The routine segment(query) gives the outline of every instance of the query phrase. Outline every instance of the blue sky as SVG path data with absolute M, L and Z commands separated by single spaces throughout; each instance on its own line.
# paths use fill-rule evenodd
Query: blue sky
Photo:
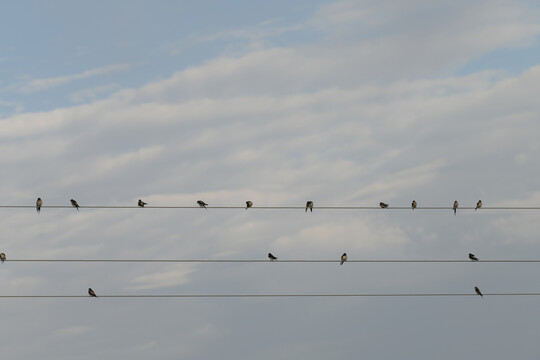
M 470 251 L 482 259 L 531 259 L 539 252 L 535 211 L 471 210 L 406 211 L 390 210 L 331 211 L 319 206 L 377 206 L 381 200 L 393 206 L 408 206 L 414 198 L 420 206 L 474 206 L 480 198 L 486 206 L 539 206 L 538 175 L 540 116 L 539 8 L 535 2 L 396 1 L 158 2 L 120 1 L 111 2 L 37 1 L 5 2 L 0 5 L 0 123 L 1 205 L 33 205 L 38 196 L 44 200 L 43 210 L 3 208 L 0 248 L 10 259 L 137 258 L 160 259 L 265 259 L 269 251 L 283 259 L 337 259 L 345 251 L 351 259 L 465 259 Z M 3 299 L 0 315 L 3 320 L 1 354 L 12 359 L 43 358 L 63 359 L 120 358 L 250 359 L 355 357 L 441 359 L 472 356 L 478 359 L 505 357 L 538 358 L 536 298 L 486 296 L 453 298 L 147 299 Z M 5 261 L 0 267 L 2 295 L 85 295 L 89 286 L 99 294 L 356 293 L 472 293 L 475 285 L 485 292 L 537 292 L 537 264 L 400 264 L 324 263 L 172 264 L 30 263 Z M 140 197 L 153 206 L 192 206 L 201 198 L 212 206 L 243 206 L 248 199 L 258 206 L 303 206 L 308 199 L 316 203 L 313 213 L 301 210 L 139 209 L 58 209 L 47 205 L 68 205 L 72 197 L 82 205 L 135 205 Z

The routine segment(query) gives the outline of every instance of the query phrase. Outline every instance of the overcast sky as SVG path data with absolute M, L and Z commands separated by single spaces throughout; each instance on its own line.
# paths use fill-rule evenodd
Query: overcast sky
M 539 173 L 540 143 L 540 8 L 535 1 L 435 1 L 429 0 L 299 1 L 26 1 L 0 3 L 0 205 L 33 205 L 39 196 L 45 204 L 39 216 L 33 208 L 1 208 L 0 250 L 10 259 L 263 259 L 270 251 L 281 259 L 336 259 L 345 251 L 351 259 L 466 259 L 470 251 L 482 259 L 540 259 L 536 211 L 459 209 L 455 217 L 451 210 L 323 210 L 316 206 L 377 206 L 381 200 L 395 206 L 451 206 L 455 199 L 468 208 L 482 198 L 484 206 L 540 206 Z M 539 358 L 540 309 L 536 297 L 466 297 L 382 298 L 145 299 L 133 298 L 0 299 L 0 354 L 8 359 L 323 359 L 360 357 L 382 359 Z M 208 294 L 473 293 L 476 285 L 484 292 L 539 292 L 540 265 L 517 263 L 374 263 L 213 263 L 191 264 L 97 263 L 32 263 L 7 261 L 0 265 L 1 295 L 86 295 L 89 286 L 99 295 Z M 316 204 L 312 214 L 299 210 L 227 209 L 62 209 L 46 205 L 68 205 L 71 197 L 83 205 L 135 206 L 139 197 L 153 206 L 194 206 L 200 198 L 212 206 L 242 206 L 249 199 L 257 206 L 302 206 L 310 199 Z

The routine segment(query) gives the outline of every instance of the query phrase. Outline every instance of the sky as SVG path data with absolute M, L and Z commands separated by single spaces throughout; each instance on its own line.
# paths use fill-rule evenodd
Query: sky
M 272 263 L 67 263 L 9 262 L 13 259 L 264 259 L 269 251 L 281 259 L 336 259 L 345 251 L 350 259 L 466 259 L 470 251 L 482 259 L 538 259 L 537 210 L 495 210 L 488 207 L 539 207 L 540 109 L 540 8 L 535 1 L 425 1 L 421 0 L 299 1 L 48 1 L 0 2 L 0 205 L 33 205 L 40 196 L 44 205 L 39 215 L 33 208 L 1 208 L 0 249 L 9 260 L 0 265 L 1 295 L 86 295 L 89 286 L 99 295 L 208 294 L 342 294 L 473 293 L 476 285 L 485 293 L 538 292 L 540 269 L 536 263 Z M 1 298 L 0 354 L 11 359 L 171 359 L 246 359 L 363 357 L 380 359 L 539 358 L 536 335 L 539 331 L 537 297 L 466 296 L 462 297 L 318 298 Z M 199 198 L 209 204 L 209 209 L 87 208 L 83 206 L 135 206 L 139 198 L 154 206 L 195 206 Z M 317 207 L 376 206 L 383 200 L 391 209 L 334 210 Z M 415 199 L 420 207 L 449 207 L 441 210 L 395 210 Z M 300 209 L 256 209 L 260 207 L 302 207 L 310 199 L 316 204 L 312 213 Z M 241 206 L 253 200 L 254 209 L 218 209 L 211 206 Z M 68 205 L 75 198 L 82 209 L 46 207 Z M 455 199 L 461 204 L 455 217 L 450 209 Z M 486 209 L 470 210 L 480 198 Z

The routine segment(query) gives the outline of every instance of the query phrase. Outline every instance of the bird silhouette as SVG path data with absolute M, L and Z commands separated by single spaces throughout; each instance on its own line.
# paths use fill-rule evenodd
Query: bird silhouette
M 79 205 L 76 200 L 72 199 L 70 199 L 71 205 L 77 209 L 78 212 L 79 210 Z
M 208 206 L 208 204 L 207 204 L 203 201 L 202 200 L 198 200 L 197 203 L 200 207 L 205 208 L 207 210 L 206 206 Z
M 341 257 L 341 260 L 340 265 L 341 265 L 345 264 L 343 263 L 347 261 L 347 254 L 345 253 L 343 253 Z
M 6 260 L 6 256 L 5 253 L 1 252 L 3 253 L 0 253 L 0 260 L 2 263 Z
M 475 211 L 480 208 L 482 207 L 482 202 L 483 201 L 479 200 L 476 205 L 475 210 Z
M 307 201 L 305 211 L 306 213 L 309 208 L 311 213 L 313 210 L 313 201 Z
M 381 203 L 379 204 L 381 208 L 388 208 L 388 204 L 383 202 L 379 202 Z
M 275 256 L 271 253 L 268 253 L 268 259 L 269 257 L 270 261 L 274 261 L 278 259 L 279 258 Z
M 471 253 L 469 253 L 469 259 L 473 261 L 479 261 L 477 257 L 473 254 Z
M 411 206 L 413 211 L 417 206 L 417 202 L 414 200 L 413 199 Z
M 42 199 L 40 198 L 38 198 L 36 202 L 36 210 L 39 214 L 41 209 L 42 203 Z
M 480 290 L 476 285 L 475 288 L 474 287 L 476 293 L 482 297 L 483 297 L 483 295 Z
M 251 201 L 246 201 L 246 211 L 249 207 L 250 209 L 253 205 L 253 202 Z
M 455 200 L 453 206 L 454 215 L 456 215 L 456 213 L 458 206 L 459 205 L 457 200 Z
M 97 297 L 97 296 L 94 291 L 90 288 L 88 290 L 88 294 L 92 297 Z
M 141 207 L 145 207 L 143 206 L 147 205 L 147 203 L 142 201 L 140 198 L 138 201 L 138 206 Z

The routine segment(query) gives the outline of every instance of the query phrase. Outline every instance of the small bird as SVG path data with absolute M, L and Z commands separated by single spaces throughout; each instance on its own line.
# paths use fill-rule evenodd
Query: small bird
M 88 290 L 88 294 L 92 297 L 97 297 L 97 296 L 94 291 L 90 288 Z
M 40 198 L 38 198 L 36 202 L 36 209 L 39 214 L 41 209 L 42 203 L 42 199 Z
M 483 295 L 480 290 L 476 285 L 475 288 L 474 287 L 476 293 L 482 297 L 483 297 Z
M 309 208 L 312 213 L 313 209 L 313 201 L 307 201 L 305 211 L 306 213 L 308 209 Z
M 345 253 L 343 253 L 341 257 L 341 260 L 340 265 L 343 265 L 344 262 L 347 261 L 347 254 Z
M 413 199 L 411 206 L 413 211 L 417 206 L 417 202 L 414 200 Z
M 71 205 L 77 209 L 78 212 L 79 210 L 79 206 L 76 200 L 72 199 L 70 199 Z
M 251 207 L 253 206 L 253 202 L 251 201 L 246 201 L 246 210 Z
M 482 207 L 482 202 L 483 201 L 479 200 L 476 205 L 475 211 L 478 209 Z
M 469 253 L 469 259 L 473 261 L 479 261 L 477 257 L 473 254 L 471 253 Z
M 142 201 L 140 198 L 138 201 L 138 206 L 141 207 L 145 207 L 143 206 L 147 205 L 147 203 Z
M 270 261 L 274 261 L 278 259 L 278 257 L 275 257 L 272 253 L 268 253 L 268 259 L 269 257 Z
M 381 208 L 388 208 L 388 204 L 384 203 L 385 202 L 380 202 L 380 204 L 379 204 Z
M 454 202 L 453 207 L 454 215 L 456 215 L 456 213 L 458 206 L 459 205 L 457 200 L 455 201 Z
M 207 204 L 203 201 L 202 200 L 198 200 L 197 203 L 200 207 L 205 208 L 207 210 L 206 206 L 208 206 L 208 204 Z
M 1 252 L 3 253 L 0 253 L 0 260 L 2 263 L 6 260 L 6 256 L 5 253 Z

